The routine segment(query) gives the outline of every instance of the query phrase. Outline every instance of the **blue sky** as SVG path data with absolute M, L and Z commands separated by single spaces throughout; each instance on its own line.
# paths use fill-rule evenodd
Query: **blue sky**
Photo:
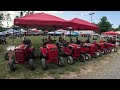
M 88 14 L 92 12 L 96 14 L 93 15 L 93 17 L 92 21 L 96 23 L 98 23 L 99 22 L 101 17 L 103 16 L 107 16 L 108 20 L 111 24 L 115 24 L 113 26 L 114 28 L 118 27 L 119 24 L 120 26 L 120 11 L 72 11 L 66 12 L 68 11 L 65 12 L 64 10 L 62 14 L 59 14 L 59 16 L 66 19 L 70 19 L 76 17 L 87 21 L 91 22 L 91 16 Z
M 113 26 L 114 28 L 118 27 L 119 24 L 120 26 L 120 11 L 35 11 L 35 13 L 43 12 L 54 15 L 58 16 L 64 19 L 69 20 L 76 17 L 77 18 L 78 18 L 91 22 L 91 16 L 88 14 L 92 12 L 96 14 L 93 15 L 93 17 L 92 21 L 96 23 L 98 23 L 99 22 L 101 17 L 103 16 L 107 16 L 108 20 L 111 24 L 115 24 Z M 12 21 L 10 25 L 14 24 L 13 23 L 14 18 L 17 14 L 18 16 L 20 11 L 6 11 L 9 12 L 11 15 Z

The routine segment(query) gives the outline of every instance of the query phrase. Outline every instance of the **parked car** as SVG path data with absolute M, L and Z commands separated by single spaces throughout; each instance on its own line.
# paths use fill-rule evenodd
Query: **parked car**
M 5 43 L 6 45 L 6 39 L 5 34 L 0 34 L 0 43 L 3 43 L 1 44 Z
M 55 36 L 59 36 L 63 34 L 62 32 L 54 31 L 56 32 L 51 31 L 53 32 L 48 32 L 47 34 L 52 36 L 53 35 L 55 34 Z
M 76 32 L 71 32 L 71 36 L 78 36 L 80 35 Z M 65 35 L 70 36 L 70 32 L 66 32 L 68 33 L 65 33 Z

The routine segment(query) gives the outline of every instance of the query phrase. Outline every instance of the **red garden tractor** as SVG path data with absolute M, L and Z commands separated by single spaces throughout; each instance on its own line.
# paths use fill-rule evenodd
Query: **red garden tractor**
M 110 53 L 112 51 L 117 52 L 118 49 L 117 49 L 116 45 L 111 43 L 103 42 L 105 47 L 106 48 L 108 53 Z
M 81 49 L 80 45 L 76 44 L 69 44 L 69 45 L 65 47 L 66 46 L 61 46 L 60 51 L 60 55 L 67 55 L 68 56 L 67 59 L 68 64 L 71 64 L 69 65 L 73 64 L 74 61 L 72 61 L 78 58 L 80 61 L 85 61 L 85 57 L 82 53 L 81 55 Z
M 86 43 L 83 45 L 83 49 L 82 52 L 84 50 L 86 54 L 85 53 L 86 60 L 90 60 L 92 56 L 93 57 L 95 58 L 98 57 L 98 53 L 100 52 L 96 51 L 95 44 Z
M 8 61 L 8 64 L 11 71 L 15 71 L 16 69 L 16 64 L 29 64 L 30 69 L 33 70 L 35 69 L 34 62 L 33 64 L 33 60 L 35 57 L 35 49 L 34 49 L 32 45 L 31 47 L 31 40 L 24 40 L 22 44 L 16 47 L 12 46 L 13 47 L 8 47 L 7 50 L 7 52 L 4 57 L 6 58 L 4 59 Z
M 42 59 L 42 69 L 44 70 L 48 68 L 48 63 L 52 63 L 53 62 L 58 64 L 58 65 L 63 67 L 64 65 L 65 67 L 65 63 L 63 57 L 59 57 L 58 51 L 58 47 L 56 45 L 52 44 L 46 44 L 45 46 L 41 47 L 40 48 L 40 56 Z
M 107 49 L 105 48 L 104 43 L 100 43 L 96 42 L 94 43 L 96 47 L 96 50 L 98 50 L 100 55 L 99 56 L 103 55 L 107 53 Z

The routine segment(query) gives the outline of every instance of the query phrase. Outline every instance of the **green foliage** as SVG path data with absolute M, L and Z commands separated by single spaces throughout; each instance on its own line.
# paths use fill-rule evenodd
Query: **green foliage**
M 120 31 L 120 25 L 114 30 L 119 31 Z
M 109 22 L 106 16 L 104 16 L 100 19 L 100 23 L 99 21 L 98 25 L 101 29 L 101 32 L 105 32 L 111 29 L 112 27 L 111 23 Z

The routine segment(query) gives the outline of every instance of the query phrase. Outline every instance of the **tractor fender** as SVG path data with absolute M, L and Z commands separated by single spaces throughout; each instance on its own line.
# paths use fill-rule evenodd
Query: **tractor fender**
M 40 48 L 40 51 L 43 56 L 46 57 L 47 53 L 48 53 L 47 48 Z

